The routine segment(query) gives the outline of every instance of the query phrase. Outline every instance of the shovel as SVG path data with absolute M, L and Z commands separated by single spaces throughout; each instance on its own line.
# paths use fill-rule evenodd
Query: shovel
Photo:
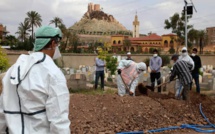
M 150 86 L 146 86 L 146 88 L 151 89 L 149 90 L 154 91 L 154 89 L 160 87 L 169 83 L 170 83 L 170 81 L 166 81 L 168 82 L 165 82 L 161 84 L 154 87 Z M 173 81 L 177 79 L 176 77 L 175 79 L 171 80 Z

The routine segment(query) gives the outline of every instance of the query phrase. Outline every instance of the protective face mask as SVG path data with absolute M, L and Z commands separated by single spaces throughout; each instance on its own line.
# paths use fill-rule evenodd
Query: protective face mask
M 61 55 L 58 45 L 55 49 L 54 56 L 53 54 L 53 59 L 56 59 L 61 57 Z
M 153 54 L 153 57 L 157 57 L 159 55 L 157 54 Z
M 186 53 L 182 53 L 182 56 L 186 56 L 188 54 Z
M 193 57 L 197 55 L 193 53 L 191 54 Z

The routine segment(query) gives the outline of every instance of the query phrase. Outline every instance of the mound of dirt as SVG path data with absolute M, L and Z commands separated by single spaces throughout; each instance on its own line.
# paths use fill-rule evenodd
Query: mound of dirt
M 207 96 L 191 92 L 191 101 L 187 102 L 182 100 L 175 100 L 173 94 L 164 95 L 152 92 L 148 92 L 148 96 L 143 96 L 129 97 L 131 96 L 120 97 L 117 95 L 91 95 L 75 94 L 71 94 L 70 111 L 71 129 L 71 133 L 78 134 L 85 133 L 89 134 L 90 133 L 94 134 L 98 133 L 103 134 L 113 134 L 117 132 L 123 132 L 154 129 L 163 127 L 174 126 L 179 126 L 182 124 L 208 124 L 201 115 L 199 111 L 199 104 L 202 103 L 202 108 L 204 113 L 211 122 L 215 124 L 215 100 Z M 171 133 L 195 133 L 194 131 L 186 129 L 183 130 L 165 131 L 164 134 Z

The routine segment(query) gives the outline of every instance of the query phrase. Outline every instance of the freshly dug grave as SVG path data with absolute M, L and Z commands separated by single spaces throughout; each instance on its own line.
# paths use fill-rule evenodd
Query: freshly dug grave
M 113 134 L 117 132 L 125 132 L 142 130 L 147 130 L 171 126 L 179 126 L 182 124 L 208 124 L 201 115 L 199 111 L 199 104 L 202 103 L 202 108 L 204 113 L 211 122 L 215 124 L 215 100 L 207 96 L 191 92 L 191 102 L 186 102 L 182 100 L 175 100 L 173 94 L 164 95 L 152 92 L 148 92 L 148 96 L 138 96 L 134 97 L 128 96 L 120 97 L 115 94 L 93 95 L 75 94 L 71 94 L 70 107 L 70 115 L 69 115 L 71 122 L 71 133 L 76 134 L 98 134 L 96 133 L 105 134 Z M 175 133 L 175 134 L 188 133 L 195 133 L 195 131 L 187 129 L 161 132 L 160 133 L 170 134 Z

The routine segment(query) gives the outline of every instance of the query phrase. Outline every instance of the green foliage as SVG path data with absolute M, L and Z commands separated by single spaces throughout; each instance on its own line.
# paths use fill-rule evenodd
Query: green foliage
M 162 59 L 162 66 L 165 66 L 170 64 L 170 59 L 168 55 L 160 55 L 160 56 Z
M 175 53 L 175 49 L 172 47 L 171 46 L 168 52 L 171 54 L 174 54 Z
M 169 18 L 169 21 L 167 18 L 164 22 L 165 26 L 164 28 L 166 29 L 170 29 L 173 31 L 171 32 L 177 34 L 178 38 L 179 39 L 174 40 L 180 43 L 181 45 L 184 41 L 185 33 L 185 16 L 182 12 L 181 17 L 179 13 L 175 13 L 174 15 Z M 191 25 L 187 25 L 187 28 L 188 30 L 194 26 Z M 187 16 L 187 20 L 190 21 L 188 20 L 192 17 L 191 16 Z
M 123 45 L 127 47 L 130 47 L 131 45 L 131 43 L 129 39 L 125 39 L 123 42 Z
M 34 11 L 30 11 L 26 13 L 27 16 L 26 21 L 29 22 L 30 26 L 31 24 L 31 29 L 32 35 L 31 33 L 31 38 L 34 39 L 34 34 L 33 36 L 34 30 L 34 26 L 37 27 L 37 26 L 41 26 L 41 22 L 42 22 L 41 16 L 38 12 Z
M 149 66 L 150 58 L 146 58 L 143 62 L 148 66 Z
M 10 49 L 17 50 L 25 50 L 29 51 L 33 50 L 33 41 L 31 39 L 27 39 L 23 42 L 19 41 L 16 45 L 17 46 L 14 46 Z
M 170 64 L 170 60 L 169 56 L 165 55 L 160 55 L 160 56 L 162 60 L 162 66 L 165 66 Z M 143 62 L 148 66 L 149 66 L 150 60 L 150 58 L 146 58 Z
M 74 34 L 71 34 L 69 38 L 70 46 L 72 46 L 72 49 L 74 53 L 78 53 L 81 51 L 77 49 L 79 48 L 77 48 L 80 42 L 78 35 L 76 33 L 72 33 Z
M 117 69 L 117 58 L 111 57 L 112 56 L 107 56 L 105 60 L 106 61 L 106 65 L 107 69 L 111 72 L 111 75 L 114 75 Z
M 105 51 L 100 47 L 97 48 L 98 58 L 104 60 L 102 61 L 106 61 L 106 65 L 107 69 L 111 72 L 111 75 L 114 75 L 116 70 L 117 70 L 117 58 L 115 58 L 109 55 L 108 54 L 107 56 L 108 52 L 106 49 Z
M 62 19 L 58 17 L 54 17 L 53 20 L 50 20 L 50 24 L 55 24 L 55 27 L 57 27 L 63 23 L 63 20 Z
M 1 47 L 0 48 L 0 71 L 3 72 L 1 71 L 6 71 L 9 67 L 9 61 L 6 56 L 7 56 L 3 51 Z
M 153 54 L 154 49 L 157 49 L 152 47 L 150 48 L 149 49 L 149 53 Z M 159 54 L 161 51 L 160 47 L 158 50 L 157 48 Z

